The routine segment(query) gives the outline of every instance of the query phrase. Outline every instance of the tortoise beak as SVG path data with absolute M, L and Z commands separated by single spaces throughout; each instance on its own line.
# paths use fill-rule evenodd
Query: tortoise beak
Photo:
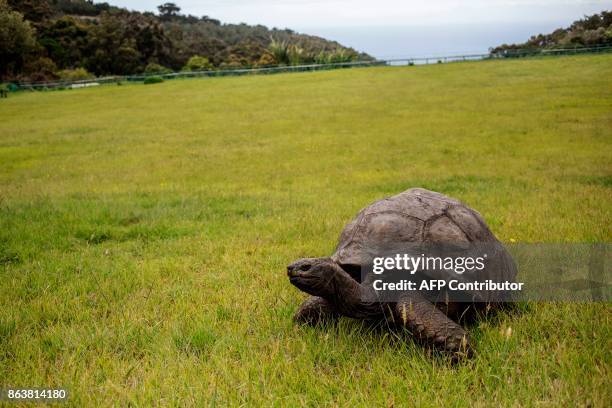
M 299 276 L 300 274 L 299 266 L 294 263 L 295 264 L 288 265 L 287 268 L 287 274 L 289 278 L 291 278 Z
M 287 274 L 289 278 L 294 277 L 295 269 L 293 265 L 289 265 L 288 267 L 287 265 Z
M 302 275 L 302 272 L 304 272 L 311 268 L 311 264 L 307 262 L 304 262 L 304 260 L 299 260 L 287 266 L 287 273 L 289 277 L 296 277 Z

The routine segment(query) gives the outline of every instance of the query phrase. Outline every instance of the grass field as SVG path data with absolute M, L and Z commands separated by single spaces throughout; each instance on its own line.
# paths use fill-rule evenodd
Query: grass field
M 111 86 L 60 92 L 15 94 L 0 103 L 0 386 L 68 387 L 71 405 L 252 405 L 430 406 L 609 406 L 611 399 L 612 329 L 610 304 L 529 304 L 522 313 L 502 314 L 469 329 L 479 355 L 457 368 L 409 340 L 402 340 L 347 319 L 332 327 L 297 328 L 290 319 L 304 296 L 289 284 L 284 267 L 298 257 L 331 255 L 342 226 L 370 202 L 418 185 L 456 197 L 480 211 L 502 242 L 612 242 L 612 55 L 601 55 L 408 67 L 382 67 L 311 73 L 177 81 L 154 85 Z

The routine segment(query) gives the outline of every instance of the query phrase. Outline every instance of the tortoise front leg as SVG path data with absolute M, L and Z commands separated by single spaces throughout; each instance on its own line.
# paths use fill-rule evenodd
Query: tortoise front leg
M 294 316 L 294 321 L 300 324 L 311 325 L 315 325 L 322 322 L 336 320 L 339 316 L 339 314 L 331 303 L 321 297 L 315 296 L 311 296 L 303 302 Z
M 425 340 L 440 349 L 444 351 L 452 354 L 456 357 L 471 357 L 473 354 L 470 344 L 468 335 L 464 328 L 450 319 L 432 303 L 417 292 L 409 292 L 395 305 L 395 318 L 413 333 L 417 338 Z

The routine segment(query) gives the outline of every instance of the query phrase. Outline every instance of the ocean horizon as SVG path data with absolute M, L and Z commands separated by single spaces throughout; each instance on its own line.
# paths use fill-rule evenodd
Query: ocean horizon
M 302 33 L 314 35 L 336 41 L 345 46 L 351 47 L 361 52 L 365 52 L 378 59 L 388 59 L 413 57 L 433 57 L 487 53 L 489 49 L 503 44 L 520 43 L 525 42 L 533 35 L 550 33 L 558 28 L 566 27 L 570 24 L 561 20 L 556 22 L 504 23 L 448 24 L 442 25 L 424 25 L 376 27 L 306 27 L 296 30 Z

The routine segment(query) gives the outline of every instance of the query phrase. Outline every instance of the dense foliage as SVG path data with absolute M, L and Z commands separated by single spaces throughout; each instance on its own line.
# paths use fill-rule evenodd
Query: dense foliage
M 532 36 L 527 42 L 520 44 L 504 44 L 491 50 L 494 53 L 512 52 L 512 50 L 523 49 L 543 49 L 566 48 L 576 48 L 612 45 L 612 12 L 608 11 L 602 11 L 601 13 L 588 16 L 574 22 L 567 28 L 560 28 L 549 34 L 540 34 Z
M 241 24 L 224 24 L 207 16 L 200 17 L 180 14 L 180 7 L 173 3 L 166 3 L 158 6 L 159 14 L 131 11 L 106 4 L 85 0 L 0 0 L 0 78 L 15 80 L 42 80 L 57 79 L 61 71 L 69 69 L 83 69 L 98 76 L 136 74 L 146 72 L 161 73 L 172 70 L 220 69 L 236 67 L 345 61 L 370 58 L 338 43 L 321 38 L 297 33 L 291 30 Z M 278 47 L 284 47 L 284 54 L 278 52 Z
M 160 83 L 164 82 L 163 78 L 158 76 L 149 76 L 151 77 L 146 77 L 144 80 L 144 84 L 153 84 Z

